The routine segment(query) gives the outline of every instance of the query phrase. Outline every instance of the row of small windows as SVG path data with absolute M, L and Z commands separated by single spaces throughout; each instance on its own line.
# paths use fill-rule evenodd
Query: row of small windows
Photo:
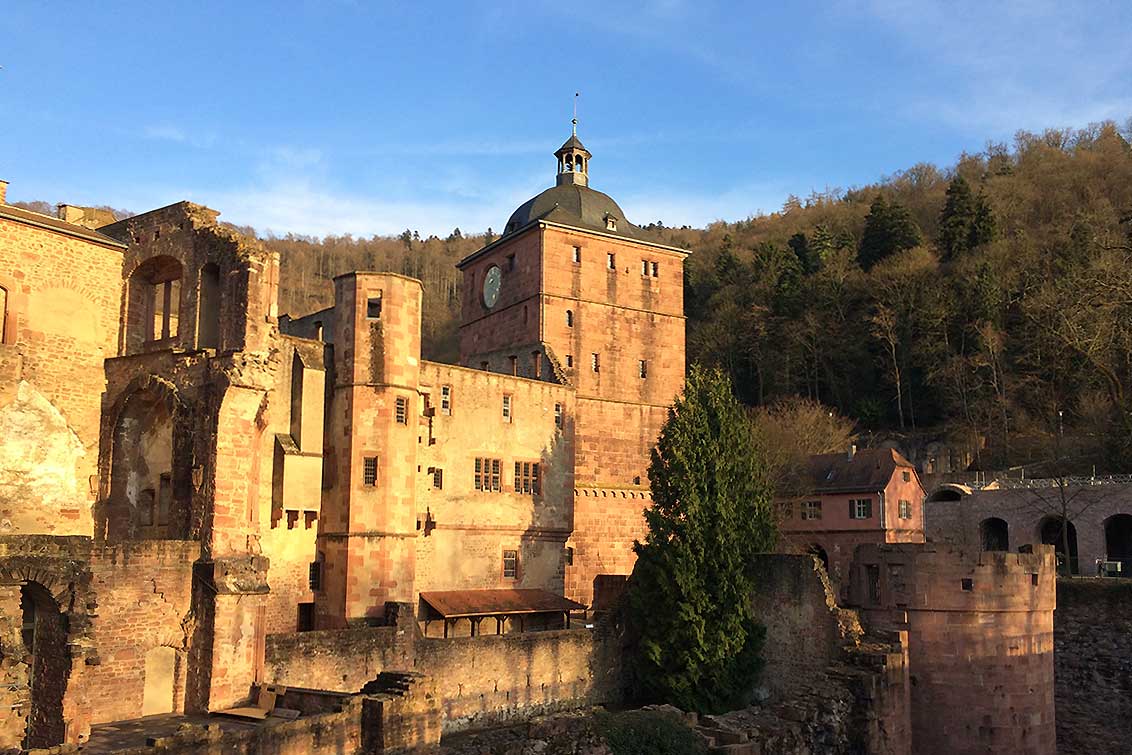
M 599 353 L 591 353 L 591 359 L 590 364 L 592 372 L 597 373 L 601 372 L 601 357 Z M 638 377 L 645 380 L 648 376 L 648 360 L 638 360 Z M 574 364 L 573 355 L 567 354 L 565 358 L 567 368 L 573 368 Z
M 861 520 L 872 518 L 872 499 L 852 499 L 848 501 L 850 519 Z M 822 520 L 822 501 L 818 500 L 801 501 L 799 509 L 800 520 Z M 898 500 L 898 519 L 912 519 L 912 503 L 908 500 Z M 783 518 L 791 518 L 793 509 L 792 504 L 787 502 L 782 504 L 781 510 Z
M 641 259 L 641 273 L 643 277 L 659 277 L 659 263 L 653 260 Z M 608 270 L 612 271 L 616 270 L 616 255 L 612 252 L 606 252 L 606 266 Z M 581 264 L 582 258 L 582 248 L 579 246 L 572 246 L 572 262 L 575 264 Z
M 474 476 L 474 490 L 485 492 L 503 492 L 504 487 L 503 472 L 503 462 L 499 459 L 477 457 L 475 461 Z M 541 495 L 541 485 L 540 462 L 515 461 L 512 485 L 514 493 Z

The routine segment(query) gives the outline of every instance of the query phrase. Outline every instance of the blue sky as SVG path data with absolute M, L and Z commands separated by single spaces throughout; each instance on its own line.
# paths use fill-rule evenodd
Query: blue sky
M 633 222 L 701 225 L 777 209 L 788 195 L 867 183 L 922 160 L 948 165 L 963 151 L 978 152 L 989 140 L 1009 141 L 1014 132 L 1132 118 L 1132 2 L 869 0 L 819 3 L 717 3 L 704 0 L 637 2 L 244 2 L 53 2 L 4 0 L 0 26 L 0 178 L 10 180 L 9 199 L 113 205 L 140 212 L 185 198 L 213 206 L 229 221 L 280 234 L 377 233 L 499 230 L 514 207 L 553 182 L 553 151 L 568 136 L 572 94 L 581 90 L 579 134 L 593 154 L 591 184 L 617 199 Z

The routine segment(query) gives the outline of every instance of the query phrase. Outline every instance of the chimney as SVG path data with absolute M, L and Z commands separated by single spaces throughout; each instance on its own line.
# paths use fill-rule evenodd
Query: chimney
M 847 460 L 851 462 L 854 460 L 857 449 L 856 444 L 850 444 L 847 453 Z
M 6 204 L 6 191 L 8 186 L 8 182 L 0 179 L 0 204 Z

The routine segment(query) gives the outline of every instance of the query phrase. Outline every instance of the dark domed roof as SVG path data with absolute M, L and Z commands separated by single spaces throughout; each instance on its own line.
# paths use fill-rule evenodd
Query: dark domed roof
M 644 239 L 641 230 L 626 220 L 624 213 L 612 198 L 603 193 L 578 184 L 563 184 L 549 188 L 521 205 L 509 218 L 504 231 L 505 236 L 518 230 L 536 220 L 543 220 L 577 228 L 602 232 L 637 239 Z M 614 218 L 616 228 L 610 228 L 606 218 Z

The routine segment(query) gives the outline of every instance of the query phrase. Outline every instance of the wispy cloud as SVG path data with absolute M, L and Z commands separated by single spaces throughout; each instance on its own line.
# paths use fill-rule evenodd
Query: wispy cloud
M 210 148 L 216 143 L 216 136 L 211 133 L 194 131 L 177 125 L 166 123 L 155 123 L 143 127 L 140 133 L 141 137 L 148 140 L 178 144 L 201 148 Z
M 1123 119 L 1132 113 L 1132 98 L 1126 85 L 1132 75 L 1132 55 L 1124 33 L 1130 16 L 1124 4 L 1092 4 L 1088 13 L 1080 13 L 1052 0 L 1005 0 L 993 3 L 941 2 L 937 0 L 867 0 L 847 4 L 846 11 L 865 13 L 888 31 L 896 45 L 920 59 L 922 67 L 932 74 L 927 93 L 917 91 L 903 99 L 903 110 L 914 120 L 934 119 L 968 133 L 1008 135 L 1020 128 L 1033 129 L 1063 126 L 1080 126 L 1105 119 Z

